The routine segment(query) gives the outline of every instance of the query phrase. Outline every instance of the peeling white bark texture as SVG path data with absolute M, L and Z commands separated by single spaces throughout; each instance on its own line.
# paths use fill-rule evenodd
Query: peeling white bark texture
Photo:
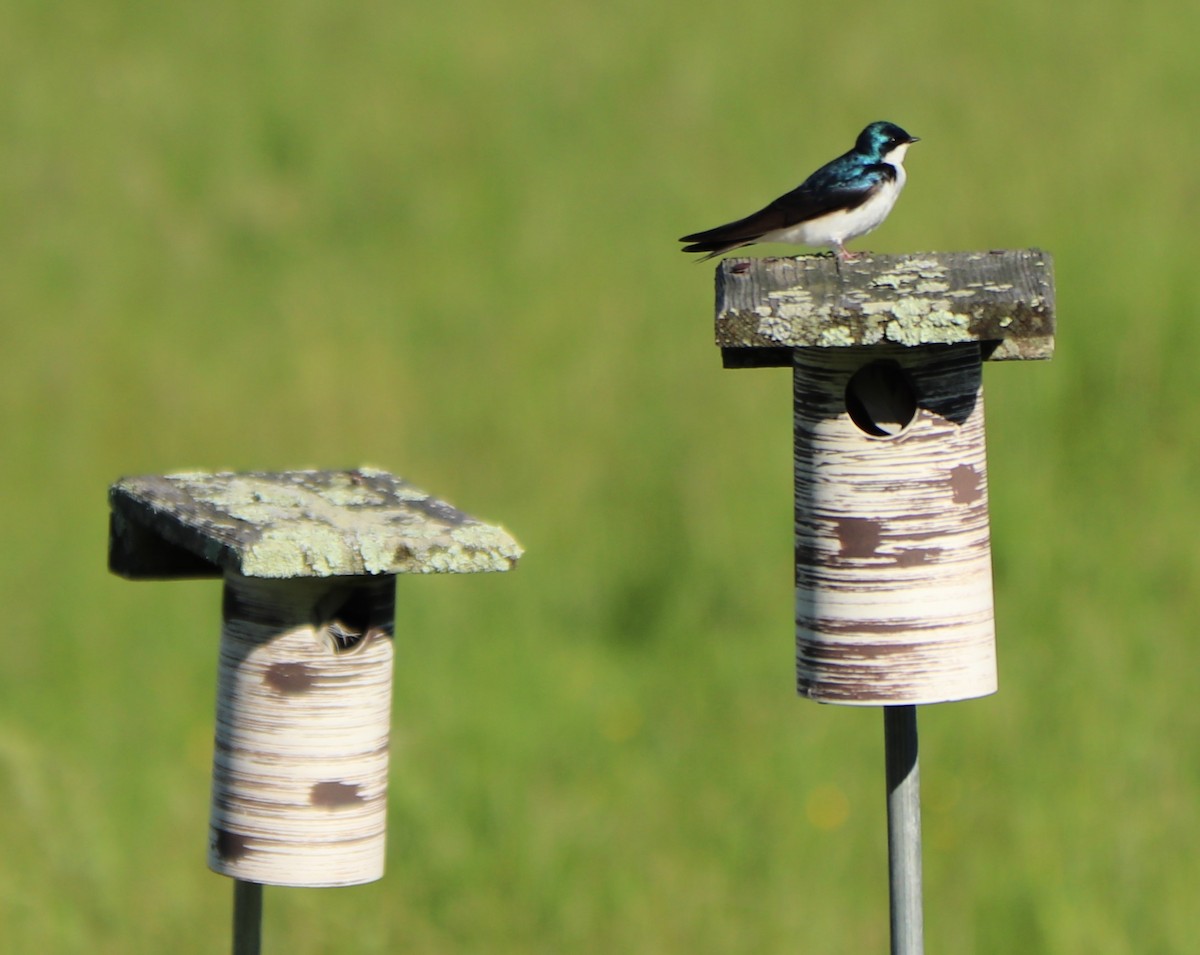
M 374 881 L 383 875 L 386 829 L 386 800 L 393 650 L 394 577 L 255 580 L 231 573 L 226 575 L 219 666 L 208 866 L 215 872 L 246 881 L 289 886 L 342 886 Z
M 799 693 L 817 701 L 857 705 L 920 704 L 979 697 L 997 690 L 980 349 L 979 343 L 910 346 L 879 343 L 869 347 L 805 348 L 794 351 L 796 595 L 797 675 Z M 847 411 L 847 386 L 854 372 L 875 361 L 900 370 L 916 401 L 915 416 L 908 426 L 892 437 L 866 433 Z

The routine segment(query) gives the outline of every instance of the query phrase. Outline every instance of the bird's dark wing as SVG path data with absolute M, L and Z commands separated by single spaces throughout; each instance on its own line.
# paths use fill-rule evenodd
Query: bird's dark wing
M 793 225 L 839 210 L 851 210 L 866 202 L 887 184 L 895 180 L 897 173 L 895 167 L 887 163 L 846 166 L 834 162 L 817 171 L 796 189 L 774 201 L 771 206 L 781 206 L 784 210 L 787 225 Z
M 853 209 L 870 199 L 881 187 L 895 179 L 896 171 L 892 165 L 883 163 L 848 168 L 836 161 L 817 171 L 796 188 L 749 216 L 718 227 L 682 237 L 679 241 L 691 243 L 682 252 L 707 252 L 709 258 L 730 250 L 753 243 L 766 234 L 793 226 L 835 211 Z

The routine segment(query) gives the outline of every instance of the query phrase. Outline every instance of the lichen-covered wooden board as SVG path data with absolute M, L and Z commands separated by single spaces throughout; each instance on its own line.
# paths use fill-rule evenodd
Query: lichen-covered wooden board
M 985 252 L 921 253 L 902 255 L 868 255 L 843 263 L 826 254 L 784 258 L 727 258 L 717 269 L 716 340 L 729 367 L 791 366 L 791 349 L 892 343 L 906 346 L 981 341 L 985 359 L 1046 359 L 1052 357 L 1055 327 L 1052 259 L 1045 251 L 1032 249 Z
M 347 471 L 305 471 L 233 473 L 184 473 L 121 479 L 110 488 L 111 515 L 109 561 L 111 571 L 134 580 L 221 576 L 226 570 L 261 578 L 323 577 L 413 573 L 500 571 L 512 569 L 523 550 L 503 528 L 483 523 L 385 471 L 365 468 Z

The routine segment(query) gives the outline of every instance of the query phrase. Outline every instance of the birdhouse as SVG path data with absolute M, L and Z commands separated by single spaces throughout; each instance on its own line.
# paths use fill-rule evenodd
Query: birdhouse
M 223 586 L 208 858 L 212 870 L 244 882 L 296 886 L 351 885 L 381 878 L 384 866 L 396 575 L 509 570 L 522 550 L 504 530 L 477 520 L 384 471 L 361 469 L 352 471 L 298 471 L 274 473 L 192 473 L 122 479 L 111 487 L 110 569 L 129 579 L 223 578 Z
M 1050 256 L 1038 250 L 869 256 L 843 262 L 824 256 L 771 259 L 725 259 L 717 271 L 716 337 L 727 367 L 791 366 L 793 371 L 797 689 L 816 701 L 860 705 L 920 704 L 974 698 L 994 692 L 997 686 L 988 509 L 982 370 L 983 361 L 1050 358 L 1053 348 L 1053 284 Z

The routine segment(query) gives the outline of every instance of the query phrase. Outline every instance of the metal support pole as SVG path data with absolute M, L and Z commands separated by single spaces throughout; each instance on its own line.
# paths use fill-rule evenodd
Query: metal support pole
M 884 707 L 891 931 L 891 955 L 923 955 L 923 922 L 919 756 L 916 708 L 913 704 Z
M 233 940 L 232 955 L 261 955 L 262 884 L 236 879 L 234 885 Z

